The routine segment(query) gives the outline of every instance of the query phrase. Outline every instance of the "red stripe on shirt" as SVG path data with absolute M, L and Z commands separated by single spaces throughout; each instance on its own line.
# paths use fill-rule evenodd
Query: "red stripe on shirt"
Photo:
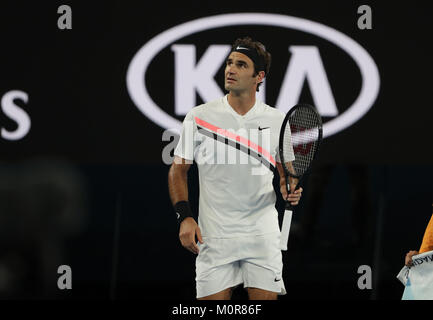
M 241 136 L 235 134 L 225 129 L 220 128 L 205 121 L 196 117 L 194 117 L 197 124 L 210 130 L 216 133 L 236 141 L 252 149 L 257 152 L 263 156 L 275 166 L 276 162 L 275 160 L 269 152 L 260 146 L 249 140 Z

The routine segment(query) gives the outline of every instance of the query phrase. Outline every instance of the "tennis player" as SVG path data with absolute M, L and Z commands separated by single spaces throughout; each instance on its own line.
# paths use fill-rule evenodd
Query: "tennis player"
M 235 41 L 226 62 L 225 73 L 225 88 L 229 93 L 220 99 L 200 105 L 192 109 L 185 117 L 180 139 L 174 153 L 175 159 L 169 171 L 169 192 L 180 225 L 179 238 L 185 248 L 198 255 L 196 259 L 196 282 L 197 298 L 205 300 L 229 300 L 235 287 L 242 284 L 251 300 L 276 300 L 278 296 L 286 293 L 282 275 L 282 254 L 279 248 L 280 234 L 277 211 L 275 207 L 276 197 L 272 182 L 276 166 L 280 175 L 280 191 L 285 199 L 296 206 L 301 198 L 302 188 L 295 190 L 296 181 L 289 180 L 291 192 L 287 193 L 282 166 L 279 162 L 278 147 L 280 129 L 285 114 L 256 99 L 256 92 L 269 71 L 271 60 L 270 54 L 261 43 L 246 37 Z M 187 172 L 194 160 L 198 165 L 200 190 L 198 224 L 194 219 L 188 200 Z M 293 148 L 289 160 L 294 161 Z

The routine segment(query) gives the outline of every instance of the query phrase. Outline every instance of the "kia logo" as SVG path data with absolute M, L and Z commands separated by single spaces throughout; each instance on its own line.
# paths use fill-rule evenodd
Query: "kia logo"
M 152 99 L 145 85 L 146 72 L 153 59 L 165 48 L 169 46 L 179 39 L 196 33 L 212 29 L 238 25 L 258 25 L 280 27 L 308 33 L 326 40 L 337 46 L 349 55 L 355 62 L 360 72 L 362 80 L 359 94 L 350 107 L 339 115 L 323 65 L 318 48 L 314 46 L 290 46 L 291 58 L 281 86 L 280 92 L 275 106 L 279 109 L 286 112 L 297 103 L 302 86 L 305 81 L 309 83 L 315 106 L 320 114 L 332 118 L 323 125 L 323 136 L 327 137 L 337 133 L 350 126 L 364 116 L 372 106 L 376 99 L 379 92 L 380 82 L 378 69 L 374 61 L 367 51 L 351 38 L 336 30 L 325 25 L 305 19 L 285 15 L 262 13 L 237 13 L 219 15 L 202 18 L 181 24 L 165 31 L 148 41 L 134 56 L 127 70 L 127 88 L 133 102 L 144 115 L 163 128 L 176 133 L 180 131 L 182 123 L 159 107 Z M 210 101 L 223 95 L 222 91 L 213 78 L 217 70 L 221 67 L 230 51 L 231 45 L 211 45 L 197 63 L 195 59 L 195 49 L 194 45 L 175 44 L 170 47 L 175 56 L 175 114 L 184 115 L 190 109 L 195 106 L 195 92 L 199 93 L 204 101 Z M 264 94 L 262 89 L 257 94 Z

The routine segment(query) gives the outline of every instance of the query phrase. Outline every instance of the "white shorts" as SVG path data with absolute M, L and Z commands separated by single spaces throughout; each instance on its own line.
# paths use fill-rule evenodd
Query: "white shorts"
M 279 247 L 280 237 L 280 232 L 256 236 L 233 238 L 203 238 L 204 244 L 197 243 L 200 250 L 196 260 L 196 280 L 197 298 L 208 296 L 219 292 L 228 288 L 237 286 L 243 283 L 244 288 L 250 287 L 262 289 L 269 291 L 276 292 L 281 295 L 287 294 L 282 277 L 282 254 Z

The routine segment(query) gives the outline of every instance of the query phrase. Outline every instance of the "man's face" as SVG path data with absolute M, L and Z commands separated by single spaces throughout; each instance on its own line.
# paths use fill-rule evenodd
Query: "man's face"
M 226 63 L 225 74 L 225 89 L 229 91 L 238 92 L 255 90 L 255 85 L 263 79 L 261 73 L 253 77 L 254 71 L 254 64 L 252 60 L 247 56 L 241 53 L 237 52 L 232 52 L 227 59 Z

